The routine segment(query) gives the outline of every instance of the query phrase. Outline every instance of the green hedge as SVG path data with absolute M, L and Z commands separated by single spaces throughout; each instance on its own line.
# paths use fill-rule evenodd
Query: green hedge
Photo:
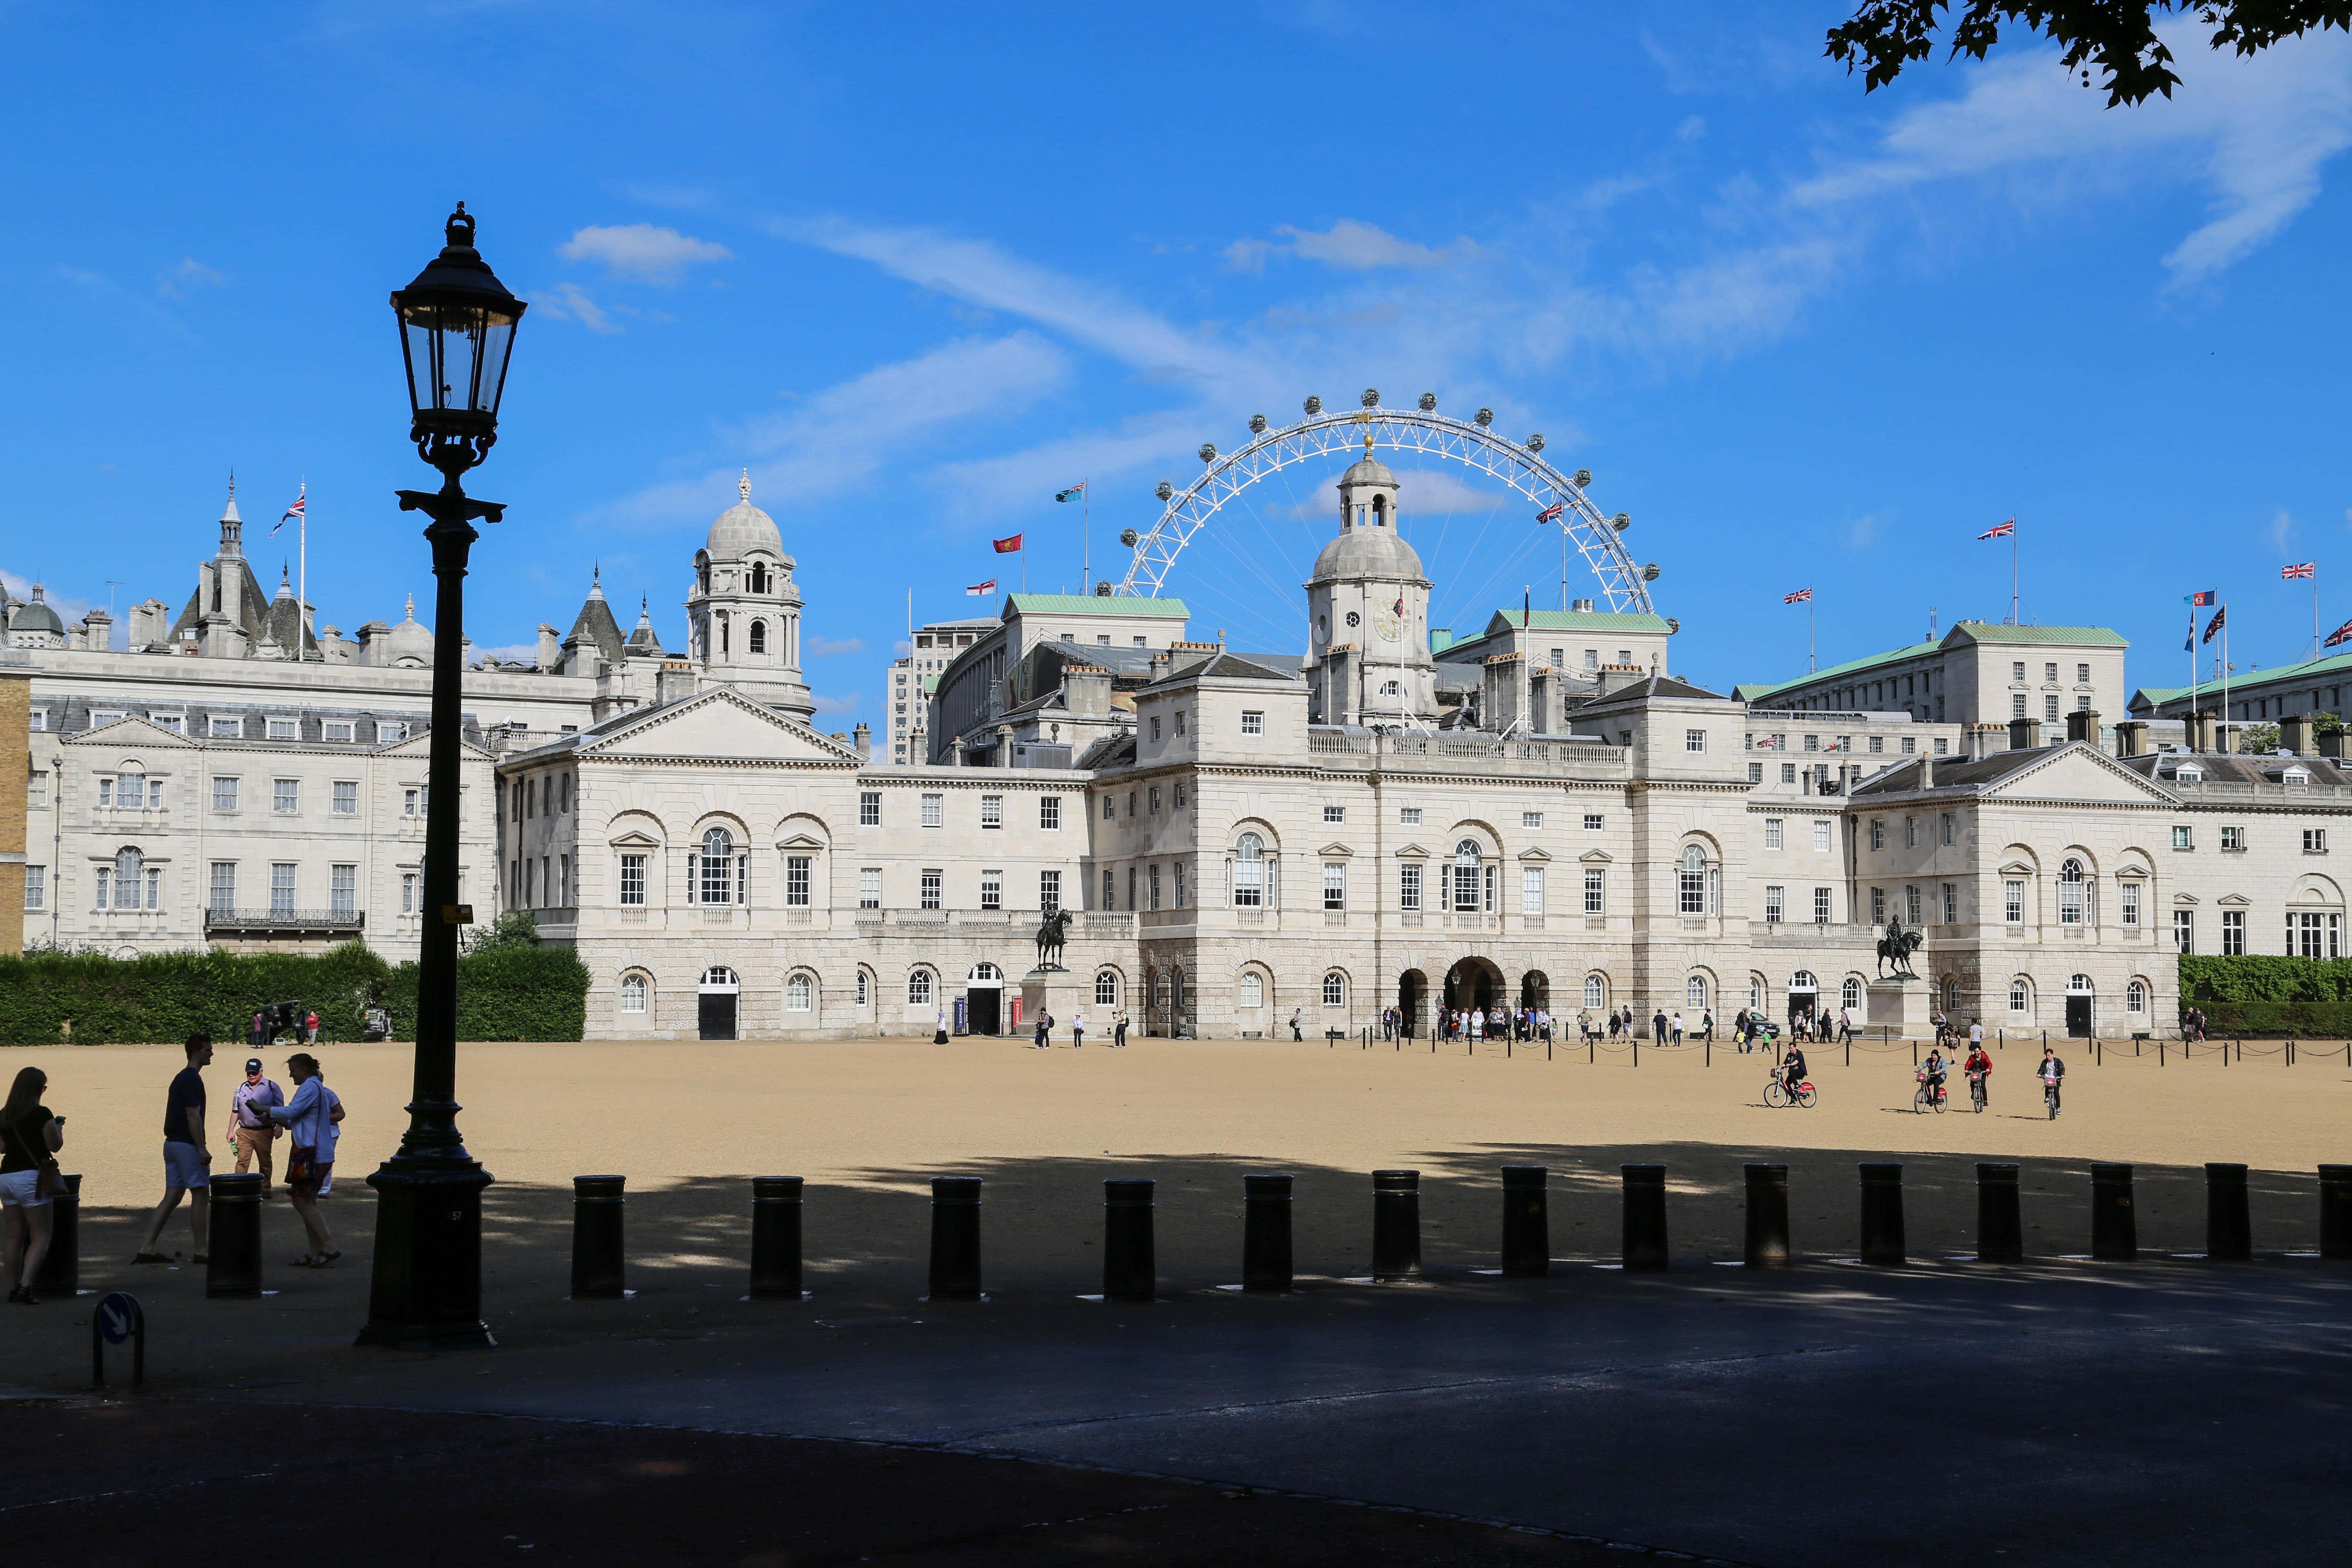
M 2184 1004 L 2203 1005 L 2210 1015 L 2214 1004 L 2298 1003 L 2352 1004 L 2352 959 L 2319 960 L 2268 954 L 2234 956 L 2181 955 L 2179 959 L 2179 990 Z
M 2219 1002 L 2197 1004 L 2207 1013 L 2207 1030 L 2210 1035 L 2246 1034 L 2291 1036 L 2300 1038 L 2352 1039 L 2352 1004 L 2315 1002 Z
M 212 952 L 156 954 L 124 961 L 95 953 L 37 952 L 0 959 L 0 1045 L 45 1045 L 61 1040 L 68 1018 L 75 1043 L 175 1042 L 200 1029 L 231 1044 L 245 1040 L 253 1016 L 263 1005 L 293 1000 L 319 1012 L 323 1039 L 354 1040 L 363 1034 L 365 1008 L 373 1001 L 391 1009 L 396 1036 L 405 1038 L 414 1026 L 417 972 L 415 963 L 394 967 L 361 943 L 349 943 L 320 955 L 240 955 Z M 461 956 L 458 963 L 458 1036 L 470 1040 L 578 1040 L 583 1030 L 588 973 L 570 949 L 508 946 Z

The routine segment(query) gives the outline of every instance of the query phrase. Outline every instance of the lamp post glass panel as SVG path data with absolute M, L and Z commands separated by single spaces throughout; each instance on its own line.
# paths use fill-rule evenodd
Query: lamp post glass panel
M 445 247 L 409 286 L 390 296 L 400 328 L 412 412 L 411 440 L 445 480 L 439 491 L 396 491 L 402 510 L 425 513 L 437 584 L 423 910 L 411 1120 L 397 1152 L 368 1179 L 380 1194 L 370 1309 L 359 1343 L 438 1350 L 493 1342 L 480 1311 L 480 1194 L 492 1179 L 465 1150 L 457 1127 L 455 1100 L 456 966 L 462 920 L 457 877 L 463 664 L 463 586 L 477 520 L 499 521 L 503 508 L 466 496 L 459 476 L 484 459 L 497 437 L 497 418 L 516 328 L 526 306 L 504 289 L 474 248 L 475 222 L 460 204 L 446 222 Z

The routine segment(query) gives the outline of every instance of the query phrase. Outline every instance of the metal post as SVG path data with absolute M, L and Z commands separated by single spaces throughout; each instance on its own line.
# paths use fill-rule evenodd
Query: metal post
M 1372 1278 L 1377 1281 L 1420 1279 L 1422 1272 L 1419 1224 L 1418 1170 L 1389 1169 L 1372 1173 L 1374 1197 L 1372 1258 Z
M 79 1201 L 83 1174 L 69 1172 L 62 1176 L 68 1191 L 51 1201 L 52 1219 L 49 1248 L 37 1273 L 30 1282 L 37 1295 L 71 1297 L 79 1290 Z
M 749 1291 L 750 1299 L 801 1300 L 803 1291 L 803 1228 L 804 1179 L 797 1176 L 769 1176 L 752 1178 L 752 1247 Z
M 929 1279 L 929 1297 L 933 1300 L 982 1300 L 981 1230 L 982 1178 L 975 1176 L 944 1176 L 932 1178 L 932 1215 Z
M 2134 1192 L 2134 1166 L 2127 1163 L 2092 1163 L 2092 1256 L 2095 1261 L 2134 1261 L 2137 1258 L 2136 1208 Z
M 1500 1260 L 1503 1276 L 1517 1278 L 1544 1277 L 1549 1274 L 1548 1168 L 1540 1165 L 1507 1165 L 1502 1167 L 1503 1207 Z
M 257 1173 L 219 1174 L 211 1178 L 211 1219 L 205 1292 L 207 1298 L 257 1299 L 261 1296 L 261 1216 L 263 1177 Z
M 1106 1300 L 1151 1301 L 1156 1296 L 1156 1266 L 1153 1232 L 1154 1181 L 1148 1178 L 1113 1178 L 1105 1180 L 1105 1237 L 1103 1258 L 1103 1294 Z
M 625 1296 L 625 1175 L 614 1174 L 575 1176 L 571 1294 L 572 1300 L 615 1299 Z
M 1247 1293 L 1289 1293 L 1293 1288 L 1292 1201 L 1293 1175 L 1286 1173 L 1253 1173 L 1244 1175 L 1244 1231 L 1243 1246 L 1243 1289 Z
M 1664 1180 L 1666 1167 L 1661 1163 L 1627 1163 L 1621 1167 L 1623 1208 L 1621 1255 L 1622 1268 L 1629 1271 L 1664 1271 L 1670 1266 Z
M 2251 1262 L 2252 1258 L 2247 1180 L 2248 1167 L 2243 1163 L 2206 1163 L 2208 1205 L 2206 1253 L 2209 1260 Z
M 2022 1261 L 2021 1218 L 2020 1209 L 2020 1165 L 2010 1163 L 1980 1162 L 1976 1164 L 1978 1182 L 1978 1261 L 1987 1263 L 2014 1263 Z
M 2352 1261 L 2352 1164 L 2323 1164 L 2318 1167 L 2320 1212 L 2320 1256 L 2324 1261 Z
M 1861 1191 L 1861 1262 L 1875 1266 L 1901 1266 L 1907 1260 L 1901 1183 L 1903 1167 L 1900 1163 L 1864 1162 L 1860 1163 Z
M 1779 1268 L 1790 1266 L 1790 1236 L 1788 1201 L 1788 1166 L 1784 1163 L 1750 1163 L 1745 1165 L 1746 1189 L 1745 1265 L 1751 1268 Z

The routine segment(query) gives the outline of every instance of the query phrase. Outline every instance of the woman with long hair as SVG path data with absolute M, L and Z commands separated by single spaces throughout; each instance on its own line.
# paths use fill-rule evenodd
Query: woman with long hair
M 40 1101 L 47 1085 L 43 1070 L 28 1066 L 18 1071 L 0 1114 L 0 1215 L 5 1220 L 5 1264 L 10 1285 L 10 1303 L 33 1305 L 32 1281 L 46 1258 L 51 1239 L 54 1197 L 64 1189 L 53 1155 L 63 1146 L 63 1118 L 56 1116 Z

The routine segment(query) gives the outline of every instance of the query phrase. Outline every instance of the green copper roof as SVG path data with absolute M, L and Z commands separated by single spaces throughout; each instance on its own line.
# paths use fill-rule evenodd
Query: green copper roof
M 1540 610 L 1526 611 L 1516 607 L 1496 610 L 1482 635 L 1490 636 L 1525 625 L 1530 629 L 1570 631 L 1669 633 L 1673 629 L 1664 617 L 1650 613 Z
M 1945 642 L 1969 641 L 2000 645 L 2060 645 L 2128 647 L 2128 641 L 2112 629 L 2095 626 L 2021 626 L 1965 621 L 1955 625 Z
M 1819 669 L 1801 678 L 1770 685 L 1740 685 L 1734 688 L 1734 696 L 1751 702 L 1791 690 L 1862 673 L 1890 663 L 1930 655 L 1943 645 L 1938 641 L 1927 641 Z
M 1129 595 L 1080 595 L 1016 593 L 1006 597 L 1004 614 L 1047 615 L 1090 614 L 1189 618 L 1189 608 L 1181 600 Z

